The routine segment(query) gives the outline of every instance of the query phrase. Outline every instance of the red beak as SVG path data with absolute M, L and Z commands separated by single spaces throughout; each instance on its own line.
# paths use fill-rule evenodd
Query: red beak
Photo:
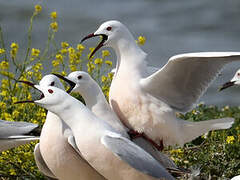
M 95 52 L 103 46 L 104 46 L 104 42 L 108 39 L 108 36 L 104 34 L 100 34 L 94 35 L 96 34 L 92 33 L 88 35 L 81 40 L 81 43 L 86 40 L 93 37 L 98 36 L 102 36 L 102 40 L 101 41 L 97 46 L 92 52 L 93 53 L 91 53 L 89 58 L 91 58 L 95 53 Z

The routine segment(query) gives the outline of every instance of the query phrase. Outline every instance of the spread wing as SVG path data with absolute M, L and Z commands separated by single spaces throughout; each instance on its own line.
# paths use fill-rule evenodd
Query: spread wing
M 144 91 L 161 100 L 168 104 L 176 110 L 184 112 L 190 110 L 201 96 L 206 90 L 210 84 L 215 78 L 225 65 L 231 62 L 235 61 L 240 60 L 240 52 L 206 52 L 202 53 L 190 53 L 177 55 L 172 57 L 165 66 L 156 72 L 146 78 L 140 80 L 140 84 Z

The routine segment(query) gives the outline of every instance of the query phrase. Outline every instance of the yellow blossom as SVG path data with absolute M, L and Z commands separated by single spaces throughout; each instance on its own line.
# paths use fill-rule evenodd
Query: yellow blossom
M 106 64 L 110 66 L 112 66 L 112 62 L 110 60 L 106 60 L 105 63 Z
M 5 70 L 9 68 L 9 63 L 6 61 L 2 61 L 0 64 L 0 69 Z
M 69 51 L 68 50 L 64 48 L 62 49 L 61 50 L 61 54 L 65 54 Z
M 12 102 L 14 103 L 18 101 L 17 97 L 12 97 Z
M 69 65 L 69 67 L 71 71 L 72 72 L 77 71 L 77 69 L 76 65 Z
M 56 60 L 53 60 L 52 63 L 53 67 L 55 67 L 59 66 L 60 62 Z
M 112 80 L 114 73 L 110 73 L 112 72 L 108 73 L 108 78 Z
M 67 42 L 61 42 L 61 46 L 62 48 L 66 48 L 70 46 L 69 45 Z
M 75 49 L 71 47 L 69 47 L 68 50 L 69 53 L 75 53 Z
M 38 49 L 32 48 L 32 56 L 38 57 L 40 53 L 40 50 Z
M 78 44 L 77 46 L 77 50 L 81 51 L 85 49 L 85 48 L 82 44 Z
M 105 82 L 107 79 L 107 77 L 103 75 L 101 78 L 102 82 Z
M 56 59 L 63 61 L 63 56 L 61 54 L 57 54 L 56 57 Z
M 235 140 L 234 136 L 227 136 L 226 142 L 228 143 L 226 144 L 233 144 L 234 140 Z
M 57 12 L 55 11 L 53 12 L 51 12 L 51 17 L 52 19 L 56 19 L 57 17 Z
M 7 108 L 6 107 L 6 103 L 1 101 L 0 103 L 0 107 L 3 109 Z
M 94 62 L 96 64 L 101 65 L 103 61 L 101 58 L 96 58 Z
M 110 55 L 110 52 L 107 50 L 103 50 L 102 52 L 102 56 L 103 58 Z
M 13 49 L 18 49 L 19 47 L 17 43 L 13 42 L 13 44 L 12 42 L 10 47 Z
M 36 6 L 35 4 L 35 11 L 36 13 L 40 13 L 42 9 L 41 5 L 37 4 Z
M 68 74 L 64 71 L 62 71 L 61 74 L 62 76 L 66 76 Z
M 12 175 L 17 175 L 17 174 L 15 170 L 16 169 L 11 169 L 9 171 L 11 176 Z
M 0 48 L 0 54 L 1 54 L 5 53 L 5 49 Z
M 56 32 L 58 29 L 58 23 L 56 22 L 52 22 L 50 25 L 50 26 L 53 30 L 54 31 Z
M 146 38 L 142 36 L 139 36 L 137 42 L 137 44 L 142 45 L 144 45 L 146 40 Z

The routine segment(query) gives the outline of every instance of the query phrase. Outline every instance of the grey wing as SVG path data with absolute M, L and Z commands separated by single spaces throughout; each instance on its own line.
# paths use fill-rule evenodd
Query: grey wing
M 169 180 L 170 180 L 174 179 L 161 164 L 160 164 L 148 153 L 138 146 L 133 143 L 128 139 L 119 135 L 119 134 L 112 133 L 108 133 L 108 134 L 102 137 L 101 140 L 102 144 L 103 144 L 117 156 L 122 160 L 124 161 L 134 168 L 144 173 L 154 177 L 157 178 L 165 178 Z
M 83 159 L 84 159 L 81 153 L 76 144 L 74 136 L 69 136 L 68 138 L 68 142 L 71 146 L 82 158 Z
M 0 137 L 0 152 L 16 147 L 21 145 L 29 143 L 36 140 L 39 140 L 39 137 L 29 136 L 11 136 L 7 137 Z
M 34 129 L 38 127 L 38 125 L 36 124 L 25 122 L 8 121 L 0 120 L 0 138 L 3 137 L 19 135 L 22 135 L 27 134 L 34 130 Z
M 40 151 L 40 144 L 38 143 L 35 145 L 34 154 L 35 161 L 40 172 L 41 172 L 46 176 L 56 179 L 55 175 L 54 175 L 48 167 L 43 158 Z
M 177 55 L 172 57 L 165 66 L 158 71 L 148 77 L 141 79 L 140 84 L 144 91 L 168 104 L 173 108 L 178 111 L 185 112 L 191 109 L 197 101 L 206 90 L 211 83 L 226 64 L 235 61 L 240 60 L 240 52 L 206 52 L 204 53 L 190 53 Z

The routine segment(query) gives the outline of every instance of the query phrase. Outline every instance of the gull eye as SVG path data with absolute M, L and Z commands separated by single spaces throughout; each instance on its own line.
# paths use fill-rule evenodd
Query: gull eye
M 240 76 L 240 73 L 237 73 L 237 76 Z
M 80 80 L 81 78 L 82 80 L 82 76 L 80 74 L 77 78 Z
M 53 92 L 53 90 L 52 89 L 48 89 L 48 91 L 51 95 Z
M 54 86 L 55 84 L 54 80 L 50 85 L 50 86 Z
M 112 29 L 112 27 L 110 26 L 106 28 L 107 31 L 111 31 Z

